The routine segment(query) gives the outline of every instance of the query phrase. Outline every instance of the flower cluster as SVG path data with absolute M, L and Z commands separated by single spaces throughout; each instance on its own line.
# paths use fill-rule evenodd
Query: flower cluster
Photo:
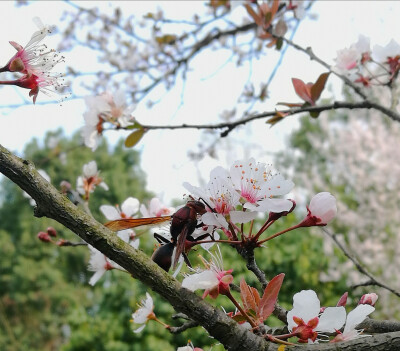
M 346 318 L 345 303 L 341 303 L 342 298 L 336 307 L 327 307 L 321 309 L 320 302 L 316 294 L 313 290 L 304 290 L 294 295 L 293 300 L 293 309 L 288 312 L 287 317 L 288 329 L 293 335 L 298 337 L 300 343 L 313 343 L 318 342 L 318 337 L 324 336 L 324 333 L 336 333 L 337 335 L 330 342 L 336 342 L 349 340 L 357 338 L 361 336 L 362 330 L 356 330 L 356 326 L 363 322 L 367 316 L 376 309 L 371 304 L 365 303 L 365 295 L 361 298 L 360 303 L 354 310 L 348 313 Z M 344 326 L 343 332 L 338 331 Z
M 279 174 L 273 174 L 271 168 L 265 164 L 257 162 L 252 157 L 249 160 L 237 161 L 233 164 L 229 171 L 221 167 L 218 167 L 211 171 L 210 180 L 207 185 L 203 188 L 193 186 L 187 182 L 182 185 L 195 196 L 204 200 L 208 206 L 213 209 L 202 216 L 203 224 L 229 229 L 228 223 L 245 223 L 251 221 L 257 217 L 258 212 L 280 212 L 289 211 L 293 206 L 293 202 L 287 199 L 283 199 L 279 197 L 289 193 L 294 185 L 292 181 L 286 179 Z
M 400 68 L 400 45 L 393 39 L 385 46 L 375 45 L 371 51 L 370 45 L 370 39 L 360 34 L 358 41 L 350 46 L 337 52 L 336 63 L 332 69 L 336 72 L 346 76 L 351 80 L 364 86 L 369 87 L 373 85 L 384 85 L 391 82 L 397 74 Z
M 50 26 L 45 26 L 37 16 L 33 20 L 39 29 L 38 31 L 34 32 L 29 42 L 24 47 L 13 41 L 9 43 L 18 51 L 0 71 L 1 72 L 17 72 L 23 74 L 21 78 L 11 81 L 2 81 L 0 84 L 7 85 L 13 85 L 28 89 L 30 89 L 29 96 L 33 96 L 33 103 L 35 103 L 39 92 L 40 91 L 50 96 L 59 91 L 65 86 L 62 74 L 52 72 L 52 69 L 59 63 L 64 61 L 64 57 L 52 49 L 48 49 L 46 45 L 42 43 L 43 39 L 53 30 Z

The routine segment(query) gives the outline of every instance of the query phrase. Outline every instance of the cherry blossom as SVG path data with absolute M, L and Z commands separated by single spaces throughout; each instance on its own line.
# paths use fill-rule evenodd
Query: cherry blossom
M 84 195 L 87 200 L 89 197 L 89 193 L 93 192 L 96 186 L 101 186 L 103 189 L 108 190 L 108 186 L 99 176 L 99 172 L 97 169 L 97 165 L 95 161 L 91 161 L 83 166 L 83 175 L 77 178 L 77 190 L 80 194 Z
M 150 202 L 148 208 L 143 204 L 141 204 L 140 209 L 140 211 L 143 217 L 154 217 L 165 216 L 173 214 L 175 212 L 175 208 L 171 207 L 168 207 L 163 204 L 162 203 L 160 199 L 156 197 L 155 197 L 150 200 Z
M 115 263 L 107 258 L 106 256 L 99 251 L 93 247 L 89 245 L 90 254 L 90 258 L 88 268 L 89 271 L 95 272 L 93 276 L 90 278 L 89 283 L 90 285 L 94 286 L 96 283 L 103 275 L 107 270 L 111 270 L 115 268 Z
M 292 181 L 286 180 L 280 174 L 272 175 L 272 171 L 263 163 L 256 162 L 253 157 L 248 160 L 235 161 L 230 170 L 230 175 L 234 188 L 239 191 L 241 196 L 245 200 L 244 208 L 250 209 L 254 211 L 265 212 L 278 212 L 289 211 L 294 204 L 289 200 L 273 198 L 274 197 L 284 195 L 290 192 L 295 184 Z
M 85 97 L 85 102 L 87 106 L 87 110 L 84 114 L 85 126 L 83 127 L 82 134 L 86 146 L 90 147 L 94 151 L 97 147 L 101 136 L 104 129 L 103 124 L 106 122 L 110 123 L 117 128 L 124 128 L 133 124 L 134 118 L 132 114 L 134 107 L 127 104 L 124 91 L 120 89 L 113 96 L 111 93 L 107 92 L 97 96 L 89 96 Z
M 11 40 L 10 44 L 18 51 L 9 61 L 6 66 L 0 69 L 0 72 L 8 71 L 15 72 L 19 72 L 24 74 L 24 76 L 14 81 L 4 81 L 0 84 L 7 85 L 15 85 L 23 88 L 30 89 L 29 96 L 33 96 L 33 101 L 35 104 L 37 96 L 40 91 L 51 97 L 55 93 L 60 91 L 65 85 L 63 79 L 63 74 L 50 72 L 58 63 L 63 62 L 65 58 L 55 51 L 47 48 L 47 46 L 41 43 L 47 34 L 51 33 L 51 26 L 44 26 L 37 16 L 33 20 L 39 28 L 32 36 L 30 40 L 25 47 Z
M 182 286 L 192 291 L 200 289 L 205 290 L 203 297 L 204 299 L 208 294 L 210 297 L 215 299 L 219 294 L 224 294 L 228 293 L 230 289 L 229 285 L 233 280 L 233 276 L 229 273 L 232 273 L 233 269 L 227 270 L 223 270 L 223 263 L 220 251 L 218 255 L 212 255 L 212 260 L 208 262 L 204 260 L 204 262 L 207 268 L 206 270 L 197 270 L 197 272 L 193 274 L 186 276 L 182 282 Z
M 153 300 L 149 293 L 146 293 L 146 299 L 141 301 L 139 305 L 139 309 L 135 311 L 132 315 L 132 319 L 134 323 L 143 325 L 133 331 L 135 332 L 133 333 L 138 333 L 142 331 L 145 327 L 148 320 L 153 319 L 155 319 L 155 315 L 153 311 L 154 307 Z
M 393 39 L 391 39 L 389 43 L 385 46 L 384 47 L 380 45 L 374 45 L 372 52 L 372 55 L 373 59 L 379 62 L 387 62 L 388 58 L 391 57 L 393 58 L 399 55 L 400 55 L 400 45 Z
M 360 304 L 352 311 L 347 315 L 346 322 L 343 332 L 337 331 L 338 335 L 333 339 L 332 338 L 331 342 L 335 342 L 346 341 L 362 337 L 369 336 L 367 335 L 360 335 L 363 330 L 355 330 L 356 326 L 363 322 L 367 316 L 375 310 L 375 308 L 368 304 Z
M 328 307 L 320 314 L 320 302 L 316 294 L 313 290 L 303 290 L 300 292 L 295 294 L 293 298 L 293 309 L 288 312 L 287 317 L 288 328 L 290 332 L 295 333 L 299 340 L 299 342 L 306 343 L 310 340 L 314 343 L 317 338 L 319 333 L 330 333 L 334 332 L 342 327 L 346 318 L 346 312 L 344 306 L 332 307 Z
M 123 218 L 132 218 L 134 214 L 138 213 L 139 207 L 139 200 L 133 197 L 129 197 L 121 204 L 120 208 L 117 204 L 116 206 L 104 205 L 100 206 L 100 210 L 103 214 L 108 220 L 115 220 Z M 118 232 L 118 236 L 128 243 L 130 239 L 135 239 L 135 234 L 134 230 L 126 229 L 127 230 L 122 230 Z M 134 240 L 139 240 L 138 238 Z
M 336 64 L 333 69 L 341 74 L 345 74 L 350 75 L 352 70 L 356 69 L 363 59 L 364 55 L 370 53 L 370 40 L 367 36 L 360 35 L 358 41 L 347 48 L 337 51 Z

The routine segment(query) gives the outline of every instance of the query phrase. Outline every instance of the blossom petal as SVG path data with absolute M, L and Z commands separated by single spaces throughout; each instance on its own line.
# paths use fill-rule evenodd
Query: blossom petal
M 128 217 L 130 217 L 134 214 L 139 210 L 139 206 L 140 204 L 138 199 L 131 197 L 129 197 L 122 203 L 121 208 L 122 212 Z
M 132 331 L 135 333 L 139 333 L 145 328 L 146 324 L 144 324 L 138 328 Z
M 233 223 L 246 223 L 256 218 L 258 214 L 257 212 L 253 212 L 247 211 L 246 212 L 242 211 L 231 211 L 230 214 L 230 218 Z
M 113 220 L 120 219 L 120 215 L 116 208 L 114 206 L 108 205 L 102 205 L 101 207 L 100 205 L 100 210 L 103 214 L 108 220 Z
M 367 316 L 375 310 L 374 306 L 363 304 L 362 305 L 358 305 L 355 309 L 348 314 L 345 327 L 343 333 L 345 334 L 349 332 L 353 329 L 359 324 L 364 321 Z
M 257 203 L 258 207 L 254 204 L 248 203 L 245 204 L 244 207 L 250 210 L 260 212 L 273 212 L 278 213 L 288 211 L 293 207 L 293 202 L 289 200 L 285 199 L 281 199 L 267 198 Z
M 182 287 L 184 287 L 192 291 L 194 291 L 198 289 L 210 289 L 218 285 L 219 281 L 215 273 L 216 272 L 210 271 L 212 270 L 207 270 L 202 272 L 193 274 L 185 278 L 182 283 Z
M 344 306 L 338 307 L 327 307 L 321 315 L 316 331 L 323 332 L 335 332 L 335 330 L 339 330 L 344 324 L 346 319 L 346 312 Z
M 203 224 L 210 225 L 218 227 L 222 227 L 221 226 L 227 229 L 228 228 L 228 224 L 224 216 L 218 213 L 206 212 L 208 213 L 203 214 L 202 217 Z

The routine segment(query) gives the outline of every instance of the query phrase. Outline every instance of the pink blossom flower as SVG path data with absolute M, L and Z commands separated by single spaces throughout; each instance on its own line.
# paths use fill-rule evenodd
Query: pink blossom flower
M 310 340 L 313 342 L 317 339 L 319 333 L 325 332 L 330 333 L 334 332 L 342 327 L 346 318 L 345 308 L 343 306 L 335 307 L 327 307 L 320 315 L 320 302 L 315 292 L 311 290 L 303 290 L 300 292 L 295 294 L 293 298 L 293 309 L 288 312 L 287 317 L 288 328 L 290 332 L 295 333 L 299 340 L 299 342 L 306 343 Z
M 30 89 L 29 96 L 33 96 L 33 102 L 35 103 L 39 90 L 51 97 L 65 86 L 63 81 L 62 74 L 50 72 L 59 62 L 64 62 L 64 56 L 62 56 L 54 50 L 47 49 L 46 45 L 40 43 L 51 30 L 49 26 L 44 26 L 40 19 L 35 16 L 34 21 L 39 28 L 32 36 L 28 44 L 24 47 L 17 43 L 12 41 L 9 43 L 18 51 L 9 61 L 6 66 L 0 69 L 0 72 L 8 71 L 24 73 L 24 76 L 14 81 L 4 81 L 0 84 L 7 85 L 15 85 L 23 88 Z

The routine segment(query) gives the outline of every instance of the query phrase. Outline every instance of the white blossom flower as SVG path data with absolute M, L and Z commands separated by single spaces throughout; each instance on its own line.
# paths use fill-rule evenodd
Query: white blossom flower
M 133 331 L 135 332 L 133 333 L 138 333 L 142 331 L 145 327 L 148 320 L 153 319 L 154 319 L 155 316 L 153 311 L 154 307 L 153 301 L 149 293 L 146 293 L 146 299 L 141 301 L 139 308 L 136 312 L 132 314 L 132 319 L 134 323 L 143 325 Z
M 133 124 L 134 118 L 132 115 L 134 108 L 133 106 L 128 106 L 125 97 L 125 93 L 120 89 L 113 95 L 107 92 L 97 96 L 89 96 L 85 97 L 85 102 L 87 106 L 87 110 L 84 114 L 85 126 L 83 127 L 82 134 L 86 146 L 90 147 L 94 151 L 97 147 L 103 131 L 103 123 L 107 122 L 119 127 L 125 128 L 128 126 Z
M 334 307 L 327 307 L 320 315 L 320 302 L 316 294 L 313 290 L 303 290 L 300 292 L 295 294 L 293 298 L 293 309 L 288 312 L 287 316 L 288 330 L 294 333 L 298 332 L 297 336 L 301 342 L 307 342 L 310 340 L 314 343 L 319 333 L 327 332 L 332 333 L 341 328 L 345 322 L 346 316 L 346 312 L 344 306 Z
M 101 186 L 103 189 L 108 190 L 108 186 L 99 176 L 99 172 L 97 168 L 97 165 L 95 161 L 91 161 L 83 166 L 83 175 L 77 178 L 77 191 L 81 194 L 87 198 L 89 197 L 89 193 L 93 192 L 96 186 Z
M 105 255 L 90 245 L 89 246 L 90 254 L 90 258 L 88 268 L 89 271 L 95 272 L 93 276 L 90 278 L 89 283 L 90 285 L 94 286 L 96 283 L 103 275 L 107 270 L 111 270 L 115 268 L 114 265 L 115 263 L 107 258 Z
M 143 217 L 154 217 L 165 216 L 173 214 L 175 212 L 175 208 L 171 207 L 167 207 L 161 202 L 159 198 L 155 197 L 150 200 L 149 207 L 147 208 L 143 203 L 140 207 L 140 211 Z
M 233 280 L 233 276 L 229 273 L 232 273 L 233 269 L 227 270 L 223 270 L 223 265 L 222 256 L 219 250 L 219 255 L 212 255 L 212 260 L 209 262 L 204 261 L 207 267 L 207 270 L 197 270 L 196 273 L 187 276 L 183 279 L 182 286 L 192 291 L 199 290 L 197 289 L 205 290 L 203 297 L 204 299 L 208 294 L 212 298 L 216 298 L 220 293 L 223 294 L 230 290 L 229 285 Z
M 255 218 L 257 214 L 250 212 L 236 211 L 236 206 L 240 204 L 240 196 L 232 186 L 230 181 L 228 172 L 221 167 L 217 167 L 211 171 L 210 180 L 205 189 L 200 188 L 193 186 L 186 182 L 183 185 L 186 189 L 199 198 L 202 198 L 208 205 L 212 207 L 215 212 L 207 212 L 201 216 L 204 224 L 220 227 L 228 228 L 228 224 L 227 219 L 235 223 L 245 223 Z
M 356 326 L 363 322 L 367 316 L 375 310 L 375 308 L 368 304 L 360 304 L 352 311 L 347 315 L 346 323 L 343 332 L 337 332 L 339 333 L 331 342 L 347 341 L 361 337 L 369 336 L 367 335 L 360 335 L 363 330 L 355 330 Z
M 103 214 L 108 220 L 115 220 L 123 218 L 132 218 L 134 214 L 138 212 L 139 208 L 139 200 L 132 197 L 128 197 L 121 205 L 121 207 L 117 206 L 105 205 L 100 206 L 100 210 Z M 137 246 L 139 242 L 139 239 L 135 239 L 135 231 L 130 229 L 126 229 L 124 230 L 118 231 L 118 236 L 122 239 L 127 242 L 131 239 L 138 242 L 134 245 Z

